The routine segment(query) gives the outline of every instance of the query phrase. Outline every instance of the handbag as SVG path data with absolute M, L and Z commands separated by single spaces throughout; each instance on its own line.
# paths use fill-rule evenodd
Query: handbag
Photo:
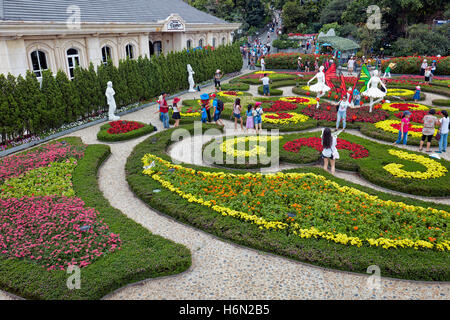
M 441 133 L 439 132 L 438 132 L 435 137 L 436 140 L 439 141 L 440 141 L 441 137 Z

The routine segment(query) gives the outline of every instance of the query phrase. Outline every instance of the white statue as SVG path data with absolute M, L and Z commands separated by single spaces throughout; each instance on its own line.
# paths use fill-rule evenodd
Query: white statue
M 326 92 L 330 91 L 331 89 L 330 87 L 326 85 L 326 79 L 324 71 L 324 66 L 321 66 L 318 73 L 312 78 L 308 81 L 308 87 L 314 79 L 317 79 L 317 83 L 311 86 L 310 87 L 310 91 L 313 92 L 317 93 L 317 97 L 318 99 L 317 104 L 317 108 L 319 108 L 320 104 L 319 99 L 323 96 L 324 96 Z
M 370 112 L 372 112 L 374 104 L 378 104 L 387 94 L 387 88 L 378 75 L 379 74 L 377 70 L 373 71 L 373 75 L 368 82 L 366 91 L 362 92 L 362 95 L 370 98 Z M 383 87 L 385 91 L 381 91 L 378 87 L 380 85 Z M 374 100 L 374 99 L 379 99 L 375 101 Z
M 107 84 L 107 88 L 105 94 L 107 98 L 107 103 L 109 107 L 109 121 L 116 121 L 120 119 L 120 117 L 116 116 L 115 117 L 116 106 L 115 97 L 114 99 L 115 92 L 113 88 L 113 85 L 111 81 L 110 80 Z
M 195 73 L 192 68 L 190 64 L 189 65 L 188 63 L 187 68 L 189 75 L 188 79 L 190 87 L 189 90 L 189 92 L 197 92 L 194 87 L 195 87 L 195 83 L 193 75 L 195 74 Z

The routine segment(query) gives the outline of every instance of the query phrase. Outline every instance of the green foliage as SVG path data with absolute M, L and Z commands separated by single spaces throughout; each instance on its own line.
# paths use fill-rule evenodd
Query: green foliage
M 341 26 L 336 22 L 331 22 L 333 23 L 324 24 L 320 30 L 318 31 L 320 32 L 327 33 L 330 29 L 334 29 L 337 36 L 341 35 L 340 34 L 340 32 Z
M 432 101 L 433 104 L 439 106 L 445 106 L 450 107 L 450 99 L 436 99 Z
M 212 79 L 216 69 L 221 69 L 224 74 L 240 71 L 243 63 L 238 44 L 225 46 L 219 46 L 213 50 L 209 49 L 198 50 L 194 52 L 183 51 L 151 58 L 140 58 L 136 60 L 122 60 L 117 68 L 110 60 L 106 65 L 100 65 L 96 71 L 92 63 L 88 69 L 76 68 L 74 81 L 70 81 L 61 70 L 54 78 L 50 71 L 43 72 L 42 89 L 33 72 L 28 72 L 25 78 L 0 75 L 0 126 L 1 142 L 22 136 L 26 133 L 40 134 L 58 129 L 63 125 L 105 112 L 107 108 L 105 93 L 107 81 L 112 81 L 116 94 L 115 98 L 118 108 L 132 104 L 149 100 L 160 95 L 161 92 L 174 93 L 188 88 L 186 65 L 191 64 L 196 73 L 194 79 L 198 84 Z
M 323 24 L 327 24 L 334 23 L 338 24 L 341 23 L 341 19 L 342 15 L 347 8 L 350 1 L 346 0 L 331 0 L 323 9 L 320 16 L 320 22 Z
M 291 40 L 287 40 L 275 39 L 272 44 L 272 46 L 278 49 L 282 49 L 297 48 L 300 46 L 298 41 Z

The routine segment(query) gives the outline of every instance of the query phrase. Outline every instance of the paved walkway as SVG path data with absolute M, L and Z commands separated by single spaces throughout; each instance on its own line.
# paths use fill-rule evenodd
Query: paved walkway
M 185 273 L 170 277 L 150 280 L 121 289 L 110 295 L 105 299 L 262 299 L 272 300 L 287 299 L 448 299 L 450 295 L 450 284 L 418 282 L 388 279 L 382 279 L 379 290 L 370 290 L 367 284 L 369 276 L 322 269 L 277 256 L 260 252 L 220 240 L 202 231 L 189 227 L 163 215 L 157 213 L 148 207 L 131 192 L 125 178 L 124 166 L 128 157 L 135 146 L 145 140 L 148 136 L 130 141 L 110 144 L 112 155 L 99 170 L 99 187 L 113 206 L 154 233 L 187 246 L 192 252 L 193 266 Z M 162 129 L 155 106 L 124 116 L 124 120 L 137 120 L 151 123 Z M 82 137 L 84 143 L 97 145 L 96 135 L 101 125 L 97 125 L 69 135 Z M 182 95 L 182 99 L 198 98 L 199 93 Z M 0 291 L 0 299 L 9 299 L 8 295 Z M 202 91 L 212 90 L 211 87 Z

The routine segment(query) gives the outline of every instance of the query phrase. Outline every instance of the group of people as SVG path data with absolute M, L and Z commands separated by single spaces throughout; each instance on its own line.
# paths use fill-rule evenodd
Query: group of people
M 245 131 L 250 133 L 250 130 L 255 130 L 256 134 L 262 131 L 262 116 L 264 112 L 262 106 L 262 102 L 256 102 L 254 105 L 250 104 L 247 107 L 247 111 L 245 112 L 246 118 L 246 126 Z M 234 118 L 235 124 L 235 130 L 237 130 L 238 122 L 239 120 L 240 124 L 241 130 L 244 131 L 243 123 L 242 110 L 241 99 L 237 98 L 234 103 L 233 108 L 233 113 L 232 118 Z
M 433 60 L 429 66 L 427 59 L 424 59 L 421 65 L 421 68 L 420 75 L 425 77 L 424 78 L 425 82 L 430 83 L 431 83 L 437 67 L 437 61 L 435 60 Z
M 434 136 L 439 142 L 439 151 L 436 153 L 445 153 L 447 149 L 448 143 L 448 137 L 450 122 L 447 111 L 445 110 L 441 111 L 442 117 L 441 119 L 436 118 L 436 109 L 431 109 L 428 113 L 423 119 L 423 123 L 422 136 L 419 151 L 422 151 L 424 146 L 425 142 L 427 142 L 426 148 L 426 152 L 431 152 L 431 143 Z M 411 127 L 410 120 L 411 115 L 412 115 L 410 111 L 404 111 L 402 118 L 397 141 L 393 144 L 398 144 L 403 143 L 403 145 L 407 145 L 408 137 L 408 133 Z M 436 128 L 438 128 L 438 133 L 435 137 Z

